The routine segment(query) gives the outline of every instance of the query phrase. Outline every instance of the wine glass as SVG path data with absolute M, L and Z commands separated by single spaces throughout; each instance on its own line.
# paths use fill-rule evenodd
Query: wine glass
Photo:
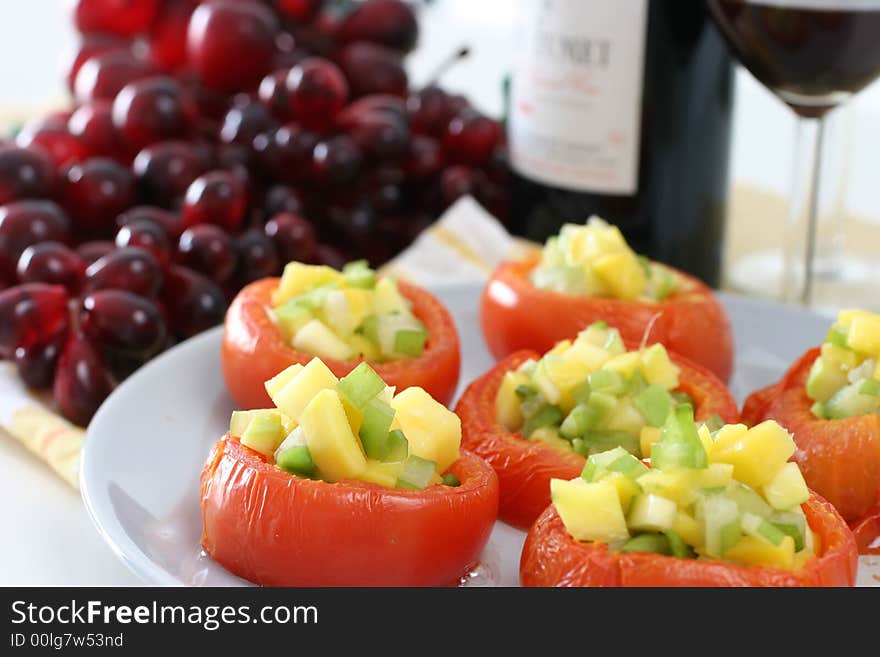
M 781 301 L 810 305 L 815 303 L 816 281 L 843 284 L 857 279 L 870 269 L 845 255 L 846 232 L 843 213 L 839 209 L 826 221 L 823 240 L 819 236 L 820 191 L 829 182 L 819 177 L 829 175 L 838 177 L 836 189 L 842 189 L 843 167 L 825 171 L 823 155 L 828 148 L 827 114 L 877 78 L 880 73 L 880 0 L 707 0 L 713 18 L 743 65 L 761 82 L 792 108 L 798 117 L 797 144 L 792 194 L 789 203 L 783 250 Z

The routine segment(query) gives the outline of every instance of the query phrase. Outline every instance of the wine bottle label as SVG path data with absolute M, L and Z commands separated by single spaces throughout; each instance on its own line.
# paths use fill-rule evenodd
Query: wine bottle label
M 637 190 L 645 39 L 647 30 L 647 0 L 586 1 L 582 0 L 520 0 L 521 9 L 516 58 L 512 79 L 509 119 L 509 139 L 511 164 L 518 173 L 534 181 L 579 192 L 630 195 Z

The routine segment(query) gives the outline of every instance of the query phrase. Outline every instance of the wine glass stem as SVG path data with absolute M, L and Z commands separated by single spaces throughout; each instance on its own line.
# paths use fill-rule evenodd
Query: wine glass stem
M 815 282 L 817 259 L 818 223 L 820 204 L 820 178 L 825 136 L 825 119 L 799 117 L 797 130 L 793 184 L 789 206 L 784 248 L 785 265 L 784 270 L 783 301 L 789 303 L 798 303 L 807 306 L 812 302 Z

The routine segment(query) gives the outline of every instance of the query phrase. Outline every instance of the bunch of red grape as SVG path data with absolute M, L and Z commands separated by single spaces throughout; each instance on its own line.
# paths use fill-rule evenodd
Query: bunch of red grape
M 75 102 L 71 110 L 28 122 L 12 141 L 0 139 L 0 359 L 12 360 L 28 386 L 52 389 L 58 408 L 70 420 L 84 425 L 118 381 L 171 344 L 221 322 L 229 299 L 246 283 L 279 273 L 284 263 L 295 260 L 340 266 L 350 259 L 367 258 L 375 267 L 396 254 L 461 195 L 472 194 L 501 219 L 505 216 L 507 167 L 501 125 L 435 84 L 411 90 L 402 59 L 415 45 L 419 31 L 413 9 L 403 0 L 75 0 L 72 11 L 82 42 L 70 61 L 67 78 Z

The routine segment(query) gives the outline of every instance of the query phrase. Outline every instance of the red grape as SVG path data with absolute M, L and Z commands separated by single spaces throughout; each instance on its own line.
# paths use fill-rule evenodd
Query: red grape
M 88 292 L 104 289 L 113 289 L 124 290 L 146 297 L 156 296 L 162 284 L 163 274 L 159 261 L 150 253 L 142 249 L 130 247 L 113 251 L 90 264 L 86 271 L 86 281 L 84 287 Z
M 367 156 L 379 160 L 397 159 L 406 154 L 409 148 L 410 134 L 406 119 L 402 118 L 391 111 L 385 111 L 378 109 L 361 109 L 355 103 L 342 111 L 337 119 L 337 125 L 353 139 Z
M 233 245 L 232 238 L 220 227 L 210 224 L 201 224 L 188 229 L 182 233 L 178 242 L 176 262 L 205 275 L 218 284 L 223 284 L 227 282 L 234 272 L 237 261 L 237 255 Z
M 89 150 L 85 143 L 69 131 L 66 121 L 46 119 L 30 120 L 16 136 L 15 142 L 19 147 L 26 148 L 33 146 L 43 149 L 51 158 L 57 168 L 86 158 L 90 155 Z
M 75 88 L 75 80 L 81 66 L 92 57 L 113 50 L 125 51 L 130 49 L 129 41 L 116 35 L 96 33 L 82 35 L 82 40 L 75 49 L 66 56 L 67 61 L 64 67 L 68 88 L 73 93 Z
M 286 83 L 291 68 L 286 67 L 278 69 L 266 75 L 259 84 L 258 91 L 258 97 L 261 103 L 279 120 L 285 121 L 290 119 L 290 111 Z
M 452 96 L 436 86 L 431 85 L 407 96 L 406 104 L 412 130 L 416 132 L 437 137 L 444 137 L 449 122 L 468 106 L 460 97 Z
M 19 375 L 26 385 L 35 389 L 46 389 L 52 387 L 59 357 L 68 336 L 68 327 L 64 326 L 39 344 L 28 347 L 17 347 L 12 359 L 17 368 Z
M 31 148 L 20 148 L 13 145 L 2 145 L 0 149 L 0 204 L 5 204 L 19 199 L 30 198 L 43 198 L 51 196 L 55 185 L 55 170 L 52 160 L 46 152 L 41 149 Z
M 274 215 L 266 224 L 264 230 L 266 235 L 272 240 L 281 259 L 282 263 L 297 261 L 302 262 L 310 262 L 314 260 L 317 243 L 317 237 L 314 229 L 310 222 L 300 215 L 292 212 L 284 212 Z
M 245 99 L 231 107 L 225 116 L 219 133 L 220 141 L 226 144 L 236 144 L 251 147 L 254 139 L 260 133 L 271 131 L 277 129 L 277 123 L 270 113 L 267 107 L 255 101 L 249 97 L 245 97 Z
M 318 264 L 323 264 L 339 270 L 343 268 L 349 259 L 340 251 L 336 247 L 323 243 L 316 246 L 316 260 Z
M 359 173 L 363 159 L 361 150 L 351 137 L 344 135 L 338 135 L 318 143 L 313 150 L 312 169 L 313 176 L 319 183 L 332 186 L 344 184 L 352 181 Z
M 173 72 L 184 66 L 187 61 L 187 31 L 191 15 L 198 4 L 198 0 L 164 0 L 157 19 L 150 30 L 148 38 L 150 60 L 160 69 L 167 72 Z
M 117 158 L 122 154 L 118 136 L 112 120 L 112 105 L 109 101 L 97 100 L 83 104 L 73 113 L 68 122 L 67 127 L 68 131 L 81 142 L 92 156 L 100 156 Z
M 398 52 L 377 44 L 361 41 L 351 43 L 340 49 L 335 56 L 335 60 L 348 81 L 352 97 L 357 98 L 372 94 L 388 94 L 402 97 L 406 96 L 408 85 L 408 77 Z
M 157 207 L 141 205 L 129 209 L 117 217 L 116 223 L 120 228 L 134 223 L 146 222 L 154 224 L 160 227 L 166 236 L 175 241 L 184 230 L 182 219 L 178 213 L 171 212 Z
M 31 245 L 46 241 L 67 242 L 69 238 L 70 223 L 62 209 L 55 202 L 39 200 L 22 200 L 0 206 L 0 273 L 11 280 L 15 275 L 17 262 L 22 252 Z
M 193 181 L 208 169 L 209 163 L 203 152 L 196 145 L 181 141 L 164 141 L 149 146 L 138 153 L 131 167 L 138 181 L 142 197 L 149 199 L 151 203 L 168 208 L 183 196 Z
M 278 12 L 287 18 L 302 23 L 308 22 L 314 18 L 324 3 L 324 0 L 274 0 L 275 7 Z
M 126 37 L 130 37 L 146 31 L 155 19 L 161 0 L 76 0 L 73 13 L 74 22 L 78 30 L 82 33 L 107 32 Z
M 263 231 L 256 229 L 250 229 L 234 238 L 233 243 L 238 256 L 238 264 L 235 276 L 238 287 L 254 281 L 279 274 L 282 264 L 273 242 Z
M 502 138 L 502 131 L 498 122 L 472 111 L 468 111 L 452 119 L 449 123 L 443 139 L 444 148 L 449 158 L 455 161 L 475 166 L 480 166 L 488 162 Z
M 22 283 L 44 283 L 64 286 L 70 294 L 77 294 L 82 284 L 88 264 L 80 254 L 61 243 L 52 241 L 45 241 L 28 247 L 22 253 L 18 261 L 17 268 L 18 280 Z
M 275 40 L 279 27 L 277 19 L 271 10 L 260 3 L 229 0 L 213 0 L 199 6 L 193 13 L 189 23 L 187 37 L 187 53 L 190 66 L 195 70 L 204 86 L 217 91 L 233 92 L 257 83 L 271 68 L 276 48 Z
M 112 113 L 113 122 L 120 136 L 130 148 L 136 151 L 159 141 L 187 137 L 191 135 L 197 114 L 195 102 L 176 80 L 168 77 L 158 76 L 135 81 L 125 86 L 118 94 L 113 102 Z
M 444 153 L 438 140 L 422 135 L 417 135 L 412 138 L 409 152 L 404 164 L 404 170 L 408 177 L 420 180 L 437 175 L 445 165 Z
M 110 159 L 104 158 L 92 158 L 68 168 L 65 174 L 63 194 L 64 205 L 70 214 L 76 226 L 87 231 L 107 232 L 113 228 L 116 216 L 132 205 L 135 198 L 135 190 L 134 181 L 129 169 Z
M 134 81 L 155 75 L 156 71 L 150 63 L 135 56 L 132 52 L 125 50 L 109 50 L 92 57 L 84 62 L 77 73 L 74 87 L 76 100 L 80 103 L 98 99 L 112 101 L 122 88 Z
M 292 117 L 307 128 L 319 130 L 328 126 L 343 107 L 348 99 L 349 87 L 343 74 L 333 62 L 322 58 L 311 57 L 304 60 L 290 70 L 286 82 L 289 109 Z
M 476 195 L 481 185 L 483 177 L 482 172 L 463 165 L 451 166 L 444 170 L 441 179 L 441 188 L 444 200 L 447 205 L 450 205 L 461 197 L 467 195 Z
M 312 154 L 319 140 L 318 135 L 304 128 L 297 123 L 287 123 L 268 135 L 260 135 L 253 141 L 261 166 L 272 176 L 284 182 L 300 182 L 309 178 L 311 170 Z
M 168 271 L 163 291 L 162 299 L 169 313 L 171 326 L 176 335 L 182 338 L 187 338 L 219 324 L 223 321 L 226 308 L 226 300 L 221 288 L 207 277 L 183 267 L 171 266 Z
M 239 177 L 228 171 L 217 170 L 209 172 L 194 180 L 188 188 L 185 196 L 182 210 L 185 228 L 206 223 L 218 225 L 233 232 L 240 226 L 243 219 L 247 203 L 244 185 Z
M 116 250 L 115 243 L 107 240 L 95 240 L 93 241 L 87 241 L 80 244 L 76 247 L 76 251 L 85 261 L 89 265 L 106 255 Z
M 112 352 L 119 352 L 146 359 L 158 352 L 164 345 L 166 337 L 166 329 L 161 313 L 154 302 L 129 292 L 118 290 L 103 290 L 89 294 L 82 299 L 80 310 L 80 327 L 85 336 L 95 345 Z
M 115 243 L 118 248 L 133 247 L 141 248 L 151 253 L 157 260 L 162 267 L 166 266 L 170 259 L 170 242 L 164 229 L 158 224 L 152 221 L 144 219 L 139 219 L 126 222 L 116 234 Z
M 103 401 L 113 390 L 115 383 L 102 357 L 81 332 L 72 332 L 68 338 L 58 362 L 53 389 L 53 396 L 63 415 L 69 420 L 81 426 L 85 426 Z
M 347 15 L 342 20 L 334 32 L 334 36 L 343 42 L 362 41 L 373 42 L 403 52 L 408 52 L 415 47 L 418 37 L 418 25 L 415 14 L 408 4 L 400 0 L 367 0 L 358 5 Z
M 265 216 L 272 217 L 283 212 L 294 213 L 301 213 L 303 206 L 302 201 L 296 189 L 292 187 L 283 185 L 274 185 L 266 191 L 264 198 L 263 209 Z
M 37 345 L 45 343 L 48 338 L 67 327 L 69 322 L 68 304 L 68 296 L 64 287 L 39 283 L 30 283 L 16 286 L 0 292 L 0 359 L 11 359 L 16 349 L 21 348 L 29 349 Z

